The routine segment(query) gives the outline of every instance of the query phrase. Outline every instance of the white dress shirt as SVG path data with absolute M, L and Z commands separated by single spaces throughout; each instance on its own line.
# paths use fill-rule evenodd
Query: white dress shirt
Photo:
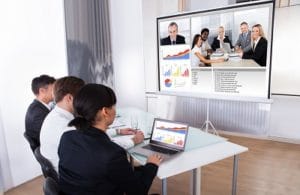
M 207 54 L 207 50 L 211 49 L 211 47 L 208 41 L 208 40 L 204 41 L 203 40 L 201 47 L 201 51 L 202 55 L 206 56 Z
M 204 63 L 201 62 L 199 58 L 196 54 L 196 53 L 200 53 L 198 54 L 202 55 L 201 47 L 200 49 L 197 45 L 195 45 L 191 52 L 192 53 L 191 58 L 191 66 L 194 67 L 199 67 L 199 65 L 202 66 L 204 66 Z
M 74 130 L 76 127 L 68 127 L 69 122 L 74 119 L 73 114 L 61 108 L 56 105 L 52 111 L 48 114 L 44 121 L 42 126 L 40 135 L 41 149 L 41 154 L 51 161 L 56 171 L 58 171 L 58 166 L 59 158 L 57 153 L 60 140 L 63 133 L 69 130 Z M 116 129 L 111 129 L 106 132 L 111 137 L 113 141 L 122 147 L 126 149 L 134 146 L 134 143 L 130 136 L 122 136 L 112 137 L 116 135 Z
M 68 123 L 74 118 L 73 114 L 61 108 L 56 105 L 52 111 L 48 114 L 44 121 L 42 126 L 40 135 L 41 149 L 41 154 L 51 161 L 56 171 L 58 171 L 58 166 L 59 158 L 57 153 L 60 140 L 62 134 L 66 131 L 76 128 L 72 127 L 68 127 Z

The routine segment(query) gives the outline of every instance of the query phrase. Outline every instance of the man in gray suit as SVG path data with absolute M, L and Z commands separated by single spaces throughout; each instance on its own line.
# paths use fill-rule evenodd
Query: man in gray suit
M 248 23 L 246 22 L 242 22 L 240 25 L 241 33 L 240 33 L 237 41 L 235 45 L 235 49 L 237 52 L 241 51 L 245 52 L 251 50 L 251 31 L 249 29 Z

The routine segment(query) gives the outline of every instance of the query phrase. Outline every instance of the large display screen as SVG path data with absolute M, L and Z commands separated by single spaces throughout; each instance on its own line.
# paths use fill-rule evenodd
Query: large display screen
M 231 96 L 269 98 L 272 42 L 274 1 L 263 1 L 249 4 L 244 4 L 209 10 L 162 17 L 157 18 L 158 66 L 159 90 L 162 92 L 169 92 L 183 94 L 185 93 L 199 95 L 207 94 Z

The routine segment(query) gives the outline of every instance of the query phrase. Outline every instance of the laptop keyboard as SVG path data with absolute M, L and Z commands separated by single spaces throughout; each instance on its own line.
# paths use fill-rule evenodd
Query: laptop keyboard
M 157 152 L 165 154 L 174 154 L 178 152 L 179 151 L 172 150 L 165 148 L 160 147 L 148 144 L 149 145 L 143 146 L 143 148 L 151 150 Z

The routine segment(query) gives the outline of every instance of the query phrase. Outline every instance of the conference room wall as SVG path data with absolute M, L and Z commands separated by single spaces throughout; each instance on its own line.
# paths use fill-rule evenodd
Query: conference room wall
M 0 1 L 0 21 L 1 25 L 0 38 L 0 87 L 1 93 L 0 100 L 1 120 L 0 129 L 1 143 L 0 152 L 1 174 L 0 178 L 3 182 L 4 191 L 31 179 L 41 174 L 41 170 L 30 149 L 29 145 L 22 135 L 25 129 L 24 119 L 26 111 L 28 106 L 34 98 L 30 87 L 32 78 L 41 74 L 48 74 L 57 78 L 66 75 L 67 71 L 65 39 L 65 29 L 63 5 L 63 1 L 43 0 L 45 1 L 33 0 L 22 1 L 16 0 Z
M 112 53 L 112 58 L 114 67 L 115 91 L 118 99 L 117 101 L 117 105 L 122 107 L 127 106 L 134 106 L 142 109 L 146 109 L 145 88 L 145 83 L 144 54 L 143 50 L 142 11 L 142 0 L 135 0 L 125 1 L 114 0 L 110 1 L 111 27 Z

